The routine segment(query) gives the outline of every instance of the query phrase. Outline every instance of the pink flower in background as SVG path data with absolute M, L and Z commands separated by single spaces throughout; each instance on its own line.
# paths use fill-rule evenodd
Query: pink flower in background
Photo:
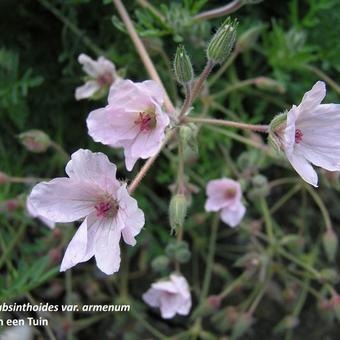
M 104 87 L 109 87 L 115 82 L 119 79 L 116 73 L 115 65 L 110 61 L 102 56 L 97 59 L 97 62 L 85 54 L 80 54 L 78 58 L 78 62 L 83 65 L 84 72 L 88 75 L 90 79 L 86 81 L 84 85 L 77 88 L 75 92 L 75 98 L 78 100 L 89 98 Z
M 306 92 L 299 106 L 293 106 L 287 115 L 287 123 L 285 129 L 282 143 L 283 148 L 288 159 L 294 168 L 303 179 L 310 184 L 317 187 L 318 183 L 318 176 L 311 163 L 330 171 L 340 171 L 340 104 L 320 104 L 326 94 L 325 82 L 318 81 L 310 91 Z
M 114 147 L 124 147 L 125 161 L 127 169 L 131 171 L 138 158 L 146 159 L 154 155 L 158 152 L 164 137 L 164 132 L 169 123 L 169 117 L 162 109 L 164 98 L 164 93 L 160 86 L 154 81 L 150 80 L 139 83 L 135 83 L 130 80 L 123 80 L 111 88 L 108 99 L 108 105 L 104 108 L 97 109 L 91 112 L 87 120 L 87 124 L 90 136 L 96 141 Z
M 187 282 L 185 278 L 176 274 L 170 275 L 170 280 L 166 281 L 160 281 L 152 284 L 151 288 L 147 292 L 143 294 L 143 299 L 146 303 L 152 307 L 160 308 L 162 318 L 167 319 L 173 318 L 177 314 L 184 315 L 188 315 L 192 304 L 190 290 Z
M 242 202 L 242 193 L 240 185 L 238 182 L 227 178 L 222 179 L 214 180 L 209 181 L 206 191 L 208 197 L 205 206 L 205 210 L 209 212 L 213 211 L 214 212 L 220 211 L 221 220 L 227 224 L 231 227 L 237 226 L 241 221 L 246 211 L 245 207 Z
M 38 214 L 35 208 L 32 204 L 30 200 L 26 200 L 26 208 L 29 215 L 34 218 L 37 218 L 47 226 L 52 229 L 56 228 L 55 227 L 55 222 L 52 221 Z
M 110 162 L 103 153 L 93 153 L 88 150 L 81 149 L 73 154 L 65 169 L 68 177 L 57 178 L 47 182 L 42 182 L 34 187 L 29 197 L 29 202 L 34 208 L 38 215 L 56 222 L 72 222 L 80 219 L 84 219 L 67 248 L 61 266 L 61 271 L 65 271 L 79 263 L 84 262 L 95 256 L 98 268 L 109 275 L 119 270 L 120 262 L 120 250 L 119 243 L 122 236 L 125 243 L 133 246 L 136 242 L 135 237 L 141 230 L 144 224 L 144 215 L 137 205 L 137 201 L 129 195 L 125 184 L 120 183 L 116 178 L 116 166 Z

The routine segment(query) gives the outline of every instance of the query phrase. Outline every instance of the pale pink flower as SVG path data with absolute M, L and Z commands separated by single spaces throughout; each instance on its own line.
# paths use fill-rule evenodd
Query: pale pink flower
M 220 211 L 221 220 L 227 224 L 231 227 L 237 226 L 241 221 L 245 213 L 246 209 L 242 202 L 242 193 L 240 185 L 238 182 L 228 178 L 224 178 L 222 179 L 212 180 L 208 183 L 206 191 L 207 197 L 208 195 L 205 205 L 205 210 L 209 212 L 213 211 L 214 212 Z
M 152 307 L 160 308 L 162 318 L 167 319 L 173 318 L 177 314 L 184 315 L 188 315 L 191 308 L 192 302 L 191 298 L 190 289 L 186 280 L 184 277 L 173 273 L 168 281 L 160 281 L 152 284 L 150 289 L 145 293 L 143 295 L 143 299 L 146 303 Z
M 141 230 L 144 224 L 144 215 L 137 205 L 137 201 L 129 195 L 125 184 L 120 183 L 116 178 L 116 166 L 110 162 L 103 153 L 93 153 L 88 150 L 80 149 L 72 155 L 65 170 L 69 177 L 56 178 L 48 182 L 42 182 L 34 187 L 29 197 L 30 204 L 32 204 L 38 214 L 55 222 L 72 222 L 80 219 L 84 219 L 67 248 L 61 266 L 61 271 L 65 271 L 79 263 L 84 262 L 95 256 L 96 262 L 100 270 L 109 275 L 119 270 L 120 262 L 120 250 L 119 243 L 122 236 L 125 243 L 133 246 L 136 242 L 135 237 Z
M 55 222 L 44 217 L 39 215 L 36 210 L 34 206 L 32 205 L 31 201 L 27 199 L 26 202 L 26 209 L 29 215 L 34 218 L 37 218 L 47 226 L 52 229 L 56 228 L 55 227 Z
M 124 149 L 126 167 L 130 172 L 138 158 L 146 159 L 154 155 L 159 151 L 164 135 L 165 129 L 169 123 L 169 116 L 161 109 L 164 102 L 164 93 L 161 87 L 154 81 L 150 80 L 138 83 L 135 83 L 130 80 L 123 80 L 111 87 L 108 99 L 108 105 L 104 108 L 97 109 L 91 112 L 87 120 L 87 124 L 90 136 L 96 141 L 114 147 L 123 147 Z
M 79 100 L 92 97 L 95 93 L 102 89 L 102 88 L 109 87 L 115 82 L 119 79 L 116 72 L 115 65 L 110 61 L 104 57 L 99 57 L 96 61 L 91 58 L 85 54 L 80 54 L 78 58 L 78 62 L 83 65 L 83 71 L 87 74 L 89 78 L 84 85 L 77 88 L 75 92 L 75 98 Z
M 330 171 L 340 171 L 340 104 L 320 104 L 326 94 L 325 82 L 318 81 L 310 91 L 306 92 L 299 106 L 293 106 L 287 115 L 287 121 L 282 142 L 282 146 L 288 159 L 294 168 L 303 179 L 310 184 L 317 187 L 318 183 L 318 176 L 311 163 Z

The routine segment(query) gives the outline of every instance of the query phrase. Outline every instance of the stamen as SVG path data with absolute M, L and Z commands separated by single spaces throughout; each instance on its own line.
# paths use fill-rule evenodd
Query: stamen
M 295 143 L 299 144 L 302 140 L 303 134 L 301 130 L 300 129 L 296 129 L 295 134 Z
M 134 123 L 140 127 L 140 131 L 149 131 L 153 129 L 156 125 L 156 121 L 155 116 L 153 113 L 143 112 L 139 112 L 139 116 L 137 120 Z
M 113 217 L 117 214 L 119 207 L 118 203 L 112 198 L 110 197 L 106 198 L 106 197 L 101 200 L 100 200 L 95 204 L 96 214 L 97 217 Z
M 112 84 L 114 80 L 112 74 L 110 73 L 106 73 L 101 75 L 96 79 L 96 80 L 98 84 L 102 87 L 104 86 L 108 86 Z

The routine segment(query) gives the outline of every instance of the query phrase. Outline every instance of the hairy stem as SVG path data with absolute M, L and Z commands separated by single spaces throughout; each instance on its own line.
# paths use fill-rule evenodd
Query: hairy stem
M 224 6 L 214 9 L 202 12 L 198 14 L 193 17 L 193 20 L 198 21 L 199 21 L 220 17 L 232 13 L 236 11 L 243 6 L 240 0 L 235 0 L 230 3 Z
M 174 107 L 169 97 L 154 65 L 142 41 L 138 35 L 130 17 L 123 4 L 121 0 L 113 0 L 113 2 L 126 27 L 131 39 L 135 46 L 138 53 L 139 54 L 144 65 L 151 78 L 159 84 L 163 88 L 165 97 L 164 101 L 166 107 L 169 112 L 174 112 Z
M 254 131 L 267 133 L 268 131 L 269 126 L 267 125 L 259 125 L 249 124 L 238 122 L 209 118 L 204 118 L 198 117 L 200 118 L 192 117 L 186 117 L 185 120 L 186 122 L 190 122 L 202 124 L 219 125 L 230 127 L 232 127 Z

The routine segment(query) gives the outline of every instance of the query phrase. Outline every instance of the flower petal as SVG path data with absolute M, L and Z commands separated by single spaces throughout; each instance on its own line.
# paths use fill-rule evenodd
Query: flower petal
M 242 202 L 238 203 L 236 210 L 234 206 L 233 209 L 226 208 L 222 209 L 221 214 L 221 220 L 225 223 L 229 225 L 231 227 L 235 227 L 240 223 L 244 216 L 246 210 Z
M 32 204 L 31 200 L 26 199 L 26 208 L 30 216 L 34 217 L 32 218 L 37 218 L 42 221 L 45 225 L 52 229 L 56 228 L 55 227 L 55 222 L 52 221 L 48 219 L 37 214 L 36 210 Z
M 313 112 L 316 107 L 320 104 L 326 95 L 326 87 L 324 82 L 322 81 L 317 81 L 310 91 L 306 92 L 302 99 L 301 103 L 300 104 L 297 109 L 298 111 L 298 115 L 299 119 L 309 115 L 309 114 Z
M 97 81 L 93 80 L 90 80 L 85 83 L 85 84 L 81 86 L 76 88 L 75 95 L 76 100 L 79 100 L 89 98 L 93 96 L 99 89 L 100 91 L 100 86 Z
M 96 78 L 99 74 L 100 76 L 100 71 L 101 69 L 97 61 L 93 60 L 92 58 L 85 54 L 80 54 L 78 57 L 78 62 L 83 65 L 83 69 L 85 73 L 94 78 Z
M 119 188 L 120 184 L 116 177 L 116 173 L 117 167 L 112 163 L 111 163 L 106 155 L 102 153 L 94 153 L 89 150 L 81 149 L 72 154 L 71 159 L 66 166 L 65 170 L 69 177 L 77 181 L 84 181 L 92 183 L 95 185 L 97 185 L 108 193 L 115 193 L 118 188 Z
M 302 178 L 308 183 L 316 187 L 318 186 L 318 178 L 317 174 L 309 162 L 302 156 L 295 153 L 294 153 L 289 156 L 287 155 L 288 160 L 289 160 L 293 167 Z
M 99 224 L 95 239 L 95 255 L 96 261 L 98 268 L 106 274 L 111 275 L 119 270 L 121 258 L 120 257 L 120 248 L 119 244 L 121 236 L 121 231 L 122 227 L 117 223 L 117 219 L 108 219 L 104 218 L 97 221 Z
M 86 254 L 88 239 L 88 235 L 87 228 L 88 230 L 87 221 L 87 217 L 82 223 L 73 237 L 68 246 L 65 253 L 61 266 L 60 271 L 65 271 L 79 263 L 88 260 L 84 259 Z M 92 254 L 91 258 L 94 255 Z
M 36 185 L 32 191 L 28 198 L 36 210 L 37 214 L 50 220 L 56 222 L 71 222 L 82 218 L 93 212 L 98 193 L 98 189 L 90 183 L 82 182 L 67 178 L 57 178 L 47 182 L 43 182 Z

